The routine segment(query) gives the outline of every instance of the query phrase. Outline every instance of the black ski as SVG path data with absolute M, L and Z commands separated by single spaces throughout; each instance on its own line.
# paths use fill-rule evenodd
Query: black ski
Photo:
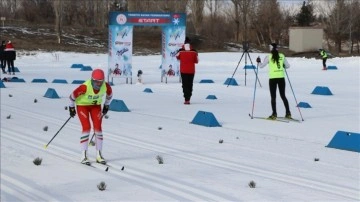
M 107 163 L 104 164 L 100 163 L 99 163 L 95 161 L 94 163 L 88 162 L 90 163 L 84 164 L 82 164 L 93 168 L 101 169 L 107 172 L 108 172 L 111 167 L 112 169 L 112 166 Z M 122 172 L 125 168 L 123 165 L 121 168 Z M 118 168 L 113 168 L 116 169 Z
M 94 166 L 89 162 L 85 163 L 80 163 L 83 165 L 95 168 L 97 167 Z
M 101 169 L 107 172 L 109 169 L 110 165 L 106 164 L 96 163 L 87 162 L 89 163 L 82 163 L 82 164 L 93 168 L 100 169 Z
M 259 117 L 251 116 L 251 114 L 249 114 L 249 117 L 252 119 L 259 119 L 271 121 L 277 121 L 287 123 L 289 123 L 289 120 L 281 119 L 270 119 L 266 117 Z
M 282 117 L 278 117 L 278 119 L 292 121 L 293 122 L 297 122 L 301 123 L 302 121 L 298 119 L 290 118 Z

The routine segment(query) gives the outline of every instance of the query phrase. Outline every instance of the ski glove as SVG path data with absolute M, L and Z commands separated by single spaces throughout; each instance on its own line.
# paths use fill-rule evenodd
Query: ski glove
M 261 60 L 259 56 L 256 60 L 257 63 L 261 63 Z
M 104 105 L 103 108 L 102 112 L 104 116 L 105 115 L 106 115 L 109 109 L 109 105 Z
M 69 107 L 70 116 L 73 118 L 76 114 L 76 112 L 75 107 Z

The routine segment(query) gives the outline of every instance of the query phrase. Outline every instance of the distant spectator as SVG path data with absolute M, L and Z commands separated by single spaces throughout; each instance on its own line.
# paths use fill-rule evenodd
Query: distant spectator
M 4 53 L 5 45 L 5 41 L 2 41 L 0 48 L 0 59 L 1 63 L 0 64 L 2 66 L 0 66 L 2 70 L 3 73 L 6 74 L 5 67 L 6 67 L 5 52 Z
M 9 40 L 6 45 L 4 50 L 5 54 L 5 58 L 8 66 L 8 70 L 9 74 L 13 73 L 13 75 L 15 75 L 14 60 L 16 60 L 16 52 L 13 45 L 10 40 Z

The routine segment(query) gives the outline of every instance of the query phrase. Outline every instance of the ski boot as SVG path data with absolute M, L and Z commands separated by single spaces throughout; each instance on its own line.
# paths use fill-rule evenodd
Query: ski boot
M 271 115 L 266 119 L 272 120 L 275 120 L 277 118 L 277 114 L 273 114 Z
M 85 149 L 82 153 L 81 162 L 82 164 L 89 165 L 91 164 L 87 157 L 87 152 Z
M 102 157 L 101 152 L 99 149 L 97 152 L 97 156 L 96 161 L 98 163 L 106 165 L 104 164 L 106 164 L 106 160 Z

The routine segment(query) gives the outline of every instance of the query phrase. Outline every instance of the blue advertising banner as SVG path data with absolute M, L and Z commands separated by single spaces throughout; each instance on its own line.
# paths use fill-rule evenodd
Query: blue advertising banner
M 180 69 L 178 60 L 176 59 L 176 55 L 178 51 L 182 46 L 184 43 L 186 31 L 186 27 L 185 26 L 181 26 L 173 27 L 169 26 L 163 28 L 163 32 L 162 55 L 161 76 L 163 77 L 180 76 Z
M 162 26 L 162 48 L 161 52 L 162 58 L 160 68 L 161 66 L 161 76 L 179 76 L 179 63 L 175 56 L 177 52 L 184 43 L 186 31 L 186 13 L 152 13 L 148 12 L 144 13 L 138 12 L 109 12 L 109 50 L 108 69 L 109 67 L 108 75 L 112 78 L 120 77 L 131 78 L 133 74 L 132 73 L 133 30 L 133 26 Z
M 133 39 L 132 34 L 133 30 L 133 26 L 109 26 L 109 62 L 108 60 L 109 68 L 109 72 L 110 76 L 115 77 L 125 77 L 130 78 L 132 75 L 132 41 Z

